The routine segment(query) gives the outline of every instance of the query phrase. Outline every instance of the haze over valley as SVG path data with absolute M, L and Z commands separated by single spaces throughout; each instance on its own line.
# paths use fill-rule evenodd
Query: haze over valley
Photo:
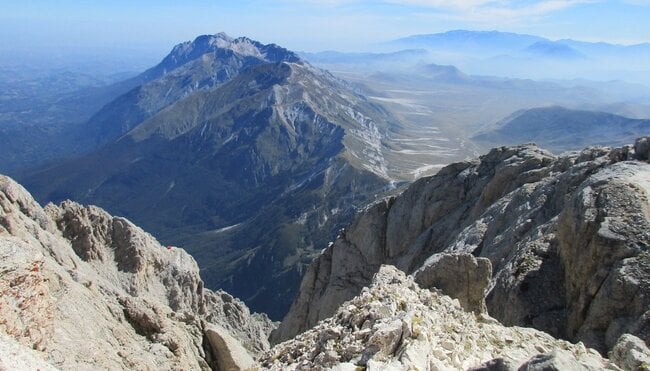
M 642 2 L 483 1 L 450 4 L 433 1 L 300 1 L 172 4 L 167 1 L 76 6 L 67 0 L 58 6 L 13 4 L 0 17 L 0 29 L 9 35 L 0 41 L 0 217 L 0 368 L 113 369 L 428 369 L 514 369 L 542 364 L 573 369 L 637 369 L 650 366 L 650 251 L 650 45 L 650 6 Z M 88 342 L 79 341 L 79 332 L 96 324 Z M 632 26 L 623 28 L 609 14 L 619 14 Z
M 432 56 L 423 49 L 390 53 L 295 53 L 279 46 L 219 33 L 176 45 L 160 63 L 139 74 L 88 75 L 63 69 L 33 78 L 29 85 L 18 76 L 6 83 L 12 93 L 6 97 L 3 171 L 16 174 L 41 202 L 72 200 L 100 205 L 110 211 L 127 216 L 169 244 L 184 246 L 197 258 L 209 286 L 227 289 L 256 309 L 280 319 L 292 299 L 303 268 L 359 208 L 423 176 L 434 174 L 450 162 L 467 160 L 496 145 L 537 142 L 558 153 L 591 145 L 623 145 L 648 132 L 646 97 L 650 96 L 650 89 L 641 84 L 622 81 L 528 79 L 467 74 L 455 66 L 427 63 Z M 441 34 L 403 39 L 386 43 L 391 46 L 417 42 L 421 47 L 450 49 L 480 53 L 516 51 L 527 42 L 539 42 L 537 38 L 509 33 L 455 31 Z M 267 275 L 271 288 L 247 281 L 253 271 Z M 35 103 L 28 111 L 16 110 L 18 101 Z M 53 98 L 52 86 L 61 87 Z M 574 128 L 567 123 L 576 121 L 581 126 Z M 320 126 L 308 129 L 310 120 Z

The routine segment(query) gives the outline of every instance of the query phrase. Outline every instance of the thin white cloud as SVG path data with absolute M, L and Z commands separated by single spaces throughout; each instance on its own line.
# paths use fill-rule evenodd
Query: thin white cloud
M 475 18 L 480 19 L 483 17 L 487 19 L 498 19 L 514 21 L 539 17 L 574 6 L 585 1 L 579 0 L 546 0 L 524 7 L 493 7 L 485 9 L 475 9 L 473 13 Z
M 544 15 L 570 7 L 581 3 L 590 2 L 590 0 L 541 0 L 526 2 L 523 6 L 521 1 L 507 0 L 470 0 L 454 1 L 432 0 L 384 0 L 384 2 L 397 5 L 416 6 L 423 7 L 456 16 L 456 18 L 480 21 L 490 21 L 494 20 L 513 21 L 525 18 L 544 16 Z
M 440 0 L 380 0 L 381 3 L 414 8 L 414 14 L 422 14 L 423 11 L 453 19 L 480 22 L 492 22 L 496 21 L 515 22 L 542 16 L 574 6 L 581 3 L 596 2 L 603 0 L 531 0 L 527 1 L 513 0 L 458 0 L 454 1 Z M 285 0 L 288 2 L 308 4 L 329 7 L 336 7 L 357 4 L 366 4 L 371 8 L 368 1 L 358 0 Z M 623 0 L 640 4 L 649 4 L 650 0 Z
M 640 6 L 650 6 L 650 0 L 625 0 L 622 2 L 629 4 Z
M 298 3 L 315 5 L 320 6 L 333 7 L 352 4 L 359 3 L 363 2 L 360 0 L 285 0 L 285 2 L 290 3 Z
M 462 10 L 475 9 L 481 7 L 492 5 L 497 5 L 504 2 L 497 0 L 469 0 L 455 1 L 433 0 L 386 0 L 383 2 L 399 5 L 406 5 L 444 9 L 455 9 Z

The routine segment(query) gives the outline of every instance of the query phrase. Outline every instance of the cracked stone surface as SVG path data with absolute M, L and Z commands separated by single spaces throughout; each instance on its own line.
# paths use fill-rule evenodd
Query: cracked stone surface
M 218 325 L 253 358 L 270 347 L 266 337 L 274 325 L 263 315 L 252 314 L 240 301 L 225 293 L 206 290 L 200 278 L 197 263 L 183 249 L 163 247 L 150 235 L 123 218 L 111 216 L 100 208 L 68 202 L 41 208 L 26 190 L 8 177 L 0 176 L 0 335 L 0 368 L 15 369 L 209 369 L 215 367 L 220 346 L 206 337 L 205 330 L 210 323 Z
M 399 195 L 379 202 L 365 209 L 309 267 L 290 311 L 272 336 L 272 341 L 276 343 L 289 339 L 333 315 L 341 304 L 359 294 L 382 264 L 391 264 L 409 274 L 415 274 L 445 254 L 456 256 L 463 254 L 490 261 L 492 269 L 486 289 L 485 305 L 490 315 L 507 325 L 529 326 L 572 341 L 582 341 L 606 354 L 623 334 L 630 333 L 648 342 L 650 338 L 650 166 L 648 162 L 648 138 L 639 138 L 635 144 L 617 148 L 588 148 L 580 152 L 556 156 L 533 145 L 496 148 L 478 159 L 449 165 L 433 176 L 420 179 Z M 476 265 L 458 263 L 452 269 L 445 264 L 429 272 L 427 280 L 421 275 L 422 286 L 435 286 L 458 298 L 468 310 L 481 309 L 481 301 L 461 288 L 463 282 L 453 282 L 457 275 L 477 274 Z M 468 305 L 470 295 L 475 304 Z
M 332 317 L 318 323 L 314 328 L 274 347 L 261 358 L 262 368 L 274 370 L 417 370 L 463 370 L 477 367 L 487 363 L 518 366 L 537 365 L 536 370 L 546 369 L 539 366 L 543 361 L 545 365 L 559 365 L 567 369 L 607 369 L 618 370 L 617 366 L 602 358 L 596 350 L 585 347 L 582 343 L 572 344 L 531 328 L 506 327 L 484 314 L 476 314 L 464 311 L 456 300 L 435 291 L 420 288 L 411 277 L 392 266 L 381 266 L 370 287 L 363 289 L 360 295 L 343 304 Z

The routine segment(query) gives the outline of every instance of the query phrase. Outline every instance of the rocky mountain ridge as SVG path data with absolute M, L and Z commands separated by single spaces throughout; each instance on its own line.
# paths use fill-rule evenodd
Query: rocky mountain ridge
M 234 351 L 248 359 L 269 348 L 267 335 L 274 326 L 265 315 L 251 314 L 244 304 L 224 292 L 215 292 L 205 289 L 195 261 L 182 249 L 161 246 L 153 237 L 123 218 L 113 217 L 97 207 L 66 202 L 58 206 L 51 204 L 42 209 L 26 190 L 9 178 L 2 176 L 0 180 L 0 286 L 1 350 L 12 352 L 16 357 L 3 353 L 0 359 L 0 366 L 5 367 L 14 359 L 30 359 L 40 365 L 45 361 L 58 369 L 220 369 Z M 26 353 L 25 348 L 34 349 Z
M 358 295 L 383 264 L 391 264 L 415 277 L 422 286 L 442 288 L 474 309 L 482 307 L 476 293 L 467 292 L 470 287 L 486 288 L 485 304 L 489 314 L 505 324 L 534 327 L 561 338 L 580 341 L 606 354 L 626 332 L 647 341 L 650 298 L 648 247 L 650 243 L 650 186 L 649 143 L 647 137 L 622 148 L 589 148 L 581 152 L 559 157 L 532 145 L 496 148 L 477 160 L 449 165 L 434 176 L 420 179 L 400 195 L 379 202 L 362 212 L 312 264 L 305 275 L 298 295 L 289 313 L 271 338 L 276 342 L 291 338 L 334 314 L 342 303 Z M 479 268 L 488 264 L 492 269 Z M 467 280 L 457 280 L 467 274 Z

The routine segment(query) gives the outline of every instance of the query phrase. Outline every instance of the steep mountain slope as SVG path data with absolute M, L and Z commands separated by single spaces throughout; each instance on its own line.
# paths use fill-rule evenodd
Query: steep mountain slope
M 95 206 L 85 207 L 72 202 L 41 208 L 26 190 L 9 178 L 0 175 L 0 319 L 0 368 L 21 369 L 20 365 L 10 363 L 30 355 L 32 362 L 40 360 L 39 369 L 45 361 L 51 365 L 44 369 L 223 369 L 232 356 L 230 350 L 238 350 L 242 361 L 268 349 L 267 334 L 274 325 L 263 315 L 253 314 L 240 302 L 224 292 L 207 291 L 199 277 L 197 263 L 182 249 L 165 249 L 150 235 L 123 218 L 113 217 Z M 226 347 L 217 339 L 229 339 Z M 5 349 L 13 349 L 11 354 L 4 354 Z
M 3 92 L 0 96 L 0 154 L 5 160 L 0 166 L 0 170 L 17 173 L 27 166 L 33 166 L 60 158 L 76 156 L 89 152 L 121 135 L 164 107 L 196 90 L 204 89 L 224 82 L 237 75 L 242 69 L 255 64 L 283 61 L 298 61 L 298 56 L 274 45 L 263 45 L 245 38 L 234 39 L 224 34 L 200 36 L 193 41 L 179 44 L 156 66 L 140 74 L 119 82 L 104 82 L 97 76 L 78 75 L 62 71 L 32 78 L 17 79 L 0 72 L 0 86 Z
M 272 339 L 277 342 L 313 327 L 318 321 L 332 315 L 343 302 L 359 294 L 382 264 L 392 264 L 415 277 L 422 286 L 445 288 L 440 282 L 463 281 L 476 273 L 477 263 L 467 264 L 465 259 L 446 259 L 446 265 L 438 264 L 446 254 L 469 254 L 488 259 L 492 267 L 486 302 L 488 313 L 507 325 L 531 326 L 559 337 L 584 343 L 603 352 L 611 349 L 624 333 L 633 333 L 647 342 L 650 338 L 648 323 L 650 303 L 650 216 L 648 212 L 650 205 L 650 143 L 647 137 L 638 140 L 635 145 L 615 149 L 593 148 L 563 157 L 557 157 L 532 145 L 496 148 L 477 160 L 452 164 L 441 170 L 437 175 L 416 181 L 403 194 L 379 202 L 361 213 L 312 264 L 305 275 L 297 299 Z M 443 267 L 448 277 L 436 278 L 434 273 Z
M 208 286 L 224 288 L 246 301 L 254 310 L 263 311 L 278 319 L 285 313 L 295 293 L 304 266 L 314 257 L 314 248 L 330 240 L 339 228 L 349 222 L 356 209 L 392 186 L 390 170 L 385 159 L 384 132 L 398 123 L 378 105 L 372 104 L 332 76 L 305 63 L 280 62 L 255 65 L 244 70 L 224 84 L 196 92 L 166 107 L 117 140 L 92 154 L 45 169 L 26 178 L 23 183 L 43 201 L 70 199 L 97 204 L 112 212 L 131 218 L 167 243 L 184 246 L 197 258 Z
M 124 134 L 160 110 L 195 91 L 206 89 L 218 85 L 235 77 L 244 69 L 251 66 L 267 63 L 288 62 L 297 62 L 299 59 L 297 55 L 273 44 L 265 45 L 244 37 L 234 39 L 223 33 L 213 35 L 201 35 L 193 41 L 179 44 L 156 66 L 133 79 L 139 83 L 134 88 L 105 106 L 90 119 L 83 134 L 94 141 L 93 145 L 104 144 Z
M 473 139 L 488 145 L 509 145 L 518 143 L 533 142 L 556 153 L 568 150 L 578 150 L 588 145 L 621 145 L 631 142 L 637 137 L 650 132 L 650 120 L 633 119 L 602 112 L 575 110 L 555 106 L 518 111 L 474 136 Z

